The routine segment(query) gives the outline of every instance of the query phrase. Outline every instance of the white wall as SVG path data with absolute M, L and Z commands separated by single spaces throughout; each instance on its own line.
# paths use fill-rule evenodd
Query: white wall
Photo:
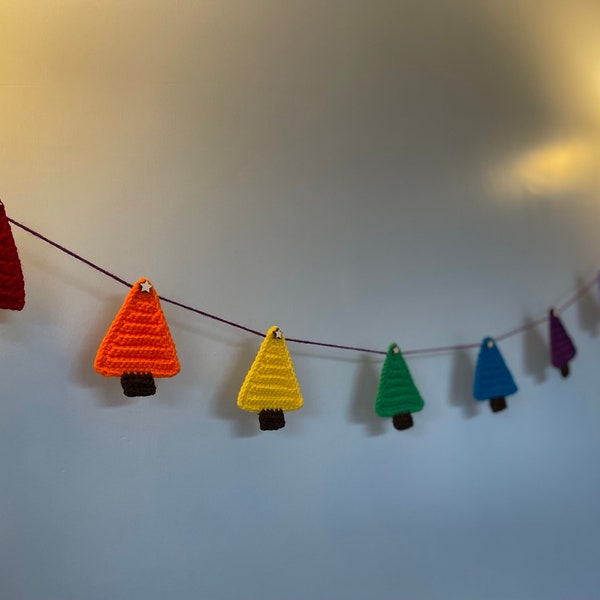
M 560 304 L 599 268 L 597 174 L 600 124 L 600 11 L 588 2 L 412 2 L 332 0 L 158 2 L 63 2 L 4 2 L 0 7 L 0 191 L 9 215 L 130 281 L 148 276 L 161 294 L 265 331 L 275 323 L 289 336 L 383 349 L 395 340 L 405 349 L 480 341 L 543 316 L 551 304 Z M 127 401 L 117 380 L 93 372 L 95 351 L 128 290 L 14 227 L 26 279 L 28 304 L 22 313 L 0 314 L 0 597 L 28 600 L 435 598 L 538 599 L 591 598 L 598 594 L 600 369 L 596 289 L 562 315 L 580 351 L 566 382 L 548 365 L 545 325 L 500 345 L 521 390 L 497 416 L 470 398 L 476 352 L 456 352 L 408 361 L 427 404 L 411 431 L 399 432 L 372 414 L 381 360 L 357 353 L 289 345 L 306 402 L 280 432 L 259 432 L 256 416 L 237 410 L 236 395 L 261 339 L 170 306 L 163 306 L 183 365 L 179 377 L 160 381 L 156 397 Z

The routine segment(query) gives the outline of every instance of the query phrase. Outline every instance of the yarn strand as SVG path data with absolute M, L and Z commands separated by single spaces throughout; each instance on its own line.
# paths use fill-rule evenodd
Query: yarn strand
M 57 249 L 127 287 L 131 288 L 132 284 L 114 273 L 89 260 L 31 228 L 7 216 L 9 222 Z M 163 296 L 159 296 L 160 300 L 183 309 L 263 338 L 265 333 L 242 324 Z M 480 342 L 428 347 L 417 349 L 402 349 L 403 356 L 418 356 L 432 355 L 479 348 Z M 381 355 L 386 355 L 386 351 L 355 346 L 316 341 L 305 339 L 288 337 L 286 342 L 329 348 Z M 547 322 L 549 317 L 545 316 L 509 330 L 494 337 L 498 341 L 502 341 L 520 334 L 528 330 Z M 596 277 L 586 282 L 557 308 L 562 312 L 577 302 L 597 281 Z

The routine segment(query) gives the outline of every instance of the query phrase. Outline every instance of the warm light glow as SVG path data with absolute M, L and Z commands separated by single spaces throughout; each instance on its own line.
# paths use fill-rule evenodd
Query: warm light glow
M 600 154 L 597 145 L 577 140 L 565 142 L 552 143 L 523 153 L 495 171 L 492 177 L 496 189 L 506 194 L 515 195 L 529 194 L 534 195 L 555 195 L 560 193 L 581 191 L 589 189 Z
M 551 145 L 526 153 L 515 162 L 514 169 L 514 177 L 523 184 L 527 190 L 533 193 L 557 193 L 576 189 L 588 181 L 594 161 L 595 150 L 588 144 L 581 142 L 569 142 Z
M 562 2 L 558 0 L 540 0 L 539 2 L 523 3 L 521 15 L 525 24 L 520 31 L 526 41 L 524 57 L 532 67 L 529 82 L 536 87 L 536 99 L 541 109 L 537 132 L 544 132 L 542 138 L 531 137 L 525 145 L 491 168 L 488 179 L 497 197 L 508 200 L 523 197 L 545 199 L 586 195 L 590 198 L 596 198 L 600 189 L 599 169 L 600 161 L 600 2 Z M 495 21 L 501 24 L 506 13 L 501 2 L 490 9 Z M 542 3 L 544 7 L 542 19 L 539 10 Z M 532 127 L 530 135 L 535 136 L 536 127 Z M 526 23 L 537 23 L 533 27 Z

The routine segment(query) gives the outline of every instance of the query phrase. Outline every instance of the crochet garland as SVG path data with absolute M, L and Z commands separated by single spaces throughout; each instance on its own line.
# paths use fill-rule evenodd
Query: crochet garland
M 135 282 L 99 347 L 94 365 L 95 370 L 103 376 L 120 376 L 124 394 L 131 397 L 153 395 L 156 391 L 154 377 L 171 377 L 181 371 L 176 349 L 160 304 L 160 300 L 257 335 L 262 335 L 259 331 L 173 300 L 159 296 L 149 280 L 144 277 Z M 259 425 L 262 430 L 276 430 L 285 427 L 284 412 L 302 408 L 303 400 L 283 333 L 274 325 L 268 331 L 239 392 L 237 403 L 242 410 L 259 413 Z M 397 430 L 407 429 L 413 426 L 412 414 L 423 409 L 424 403 L 403 356 L 473 348 L 478 344 L 461 344 L 401 352 L 397 344 L 390 345 L 386 354 L 380 350 L 288 338 L 291 342 L 386 355 L 375 400 L 375 413 L 381 417 L 391 418 Z M 130 286 L 126 281 L 6 215 L 4 204 L 0 200 L 0 309 L 22 310 L 25 303 L 24 277 L 10 225 L 14 224 L 65 253 L 125 285 Z M 544 322 L 543 318 L 494 338 L 486 337 L 481 343 L 473 382 L 473 395 L 476 400 L 489 402 L 493 413 L 506 409 L 506 397 L 516 393 L 518 389 L 497 345 L 498 341 L 518 334 Z M 570 371 L 569 364 L 576 355 L 576 349 L 559 316 L 560 312 L 573 304 L 596 282 L 600 283 L 600 276 L 586 284 L 558 309 L 551 309 L 548 316 L 550 345 L 549 360 L 566 378 Z

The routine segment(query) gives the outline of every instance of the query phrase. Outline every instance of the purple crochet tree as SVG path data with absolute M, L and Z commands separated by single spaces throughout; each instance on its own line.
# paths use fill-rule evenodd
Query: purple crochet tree
M 563 325 L 557 310 L 551 309 L 549 313 L 550 352 L 552 365 L 560 370 L 562 377 L 568 377 L 570 370 L 568 363 L 573 359 L 576 354 L 576 349 L 571 339 Z

